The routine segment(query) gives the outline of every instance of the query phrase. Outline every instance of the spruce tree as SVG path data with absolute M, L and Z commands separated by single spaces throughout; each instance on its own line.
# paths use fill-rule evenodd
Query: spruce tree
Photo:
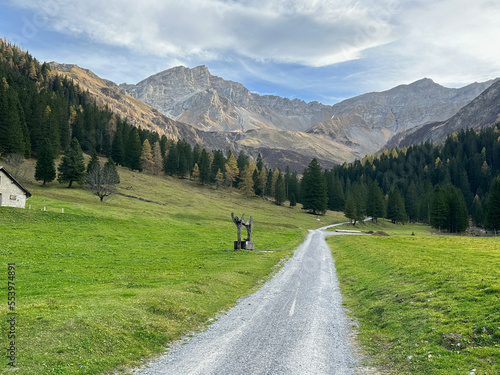
M 387 219 L 391 220 L 391 222 L 395 224 L 405 222 L 407 218 L 404 202 L 404 200 L 398 188 L 394 187 L 388 194 L 387 213 Z
M 342 184 L 339 178 L 335 176 L 333 177 L 331 189 L 329 191 L 329 196 L 328 209 L 335 211 L 341 211 L 344 209 L 345 199 Z
M 357 217 L 356 208 L 356 204 L 355 202 L 356 198 L 354 193 L 351 189 L 348 194 L 347 201 L 346 199 L 344 210 L 344 215 L 349 219 L 351 223 L 356 224 Z
M 208 154 L 206 150 L 202 148 L 200 156 L 199 168 L 200 172 L 200 181 L 202 184 L 206 184 L 210 182 L 210 174 L 211 176 L 210 167 L 210 163 Z
M 276 183 L 275 190 L 275 202 L 277 205 L 281 205 L 285 202 L 286 198 L 286 192 L 284 180 L 282 173 L 279 173 Z
M 407 192 L 405 196 L 405 207 L 409 222 L 415 223 L 418 217 L 418 195 L 417 191 L 416 186 L 413 179 L 408 187 Z
M 119 165 L 124 165 L 124 157 L 125 151 L 123 139 L 123 131 L 121 126 L 117 126 L 117 129 L 113 138 L 113 140 L 111 148 L 111 156 L 114 161 Z
M 56 177 L 56 170 L 54 160 L 54 155 L 52 149 L 52 145 L 51 141 L 46 137 L 42 143 L 42 144 L 39 152 L 35 170 L 35 180 L 39 181 L 43 181 L 42 186 L 46 186 L 46 183 L 53 181 Z
M 443 189 L 437 184 L 434 188 L 431 202 L 430 207 L 430 225 L 435 228 L 439 230 L 447 229 L 448 219 L 448 203 Z
M 448 206 L 448 219 L 447 228 L 449 232 L 453 233 L 462 232 L 466 230 L 468 226 L 469 222 L 469 217 L 465 201 L 463 194 L 460 189 L 448 183 L 444 189 L 447 200 Z
M 179 163 L 179 158 L 178 149 L 176 144 L 172 144 L 169 148 L 167 152 L 167 154 L 164 160 L 164 170 L 165 174 L 172 176 L 178 173 Z
M 88 164 L 87 163 L 87 168 L 86 172 L 87 174 L 93 170 L 95 168 L 100 168 L 99 159 L 98 155 L 96 150 L 94 149 L 91 155 L 91 157 Z
M 64 155 L 61 162 L 58 167 L 58 181 L 61 183 L 69 182 L 68 188 L 71 188 L 73 182 L 83 183 L 85 176 L 85 167 L 83 155 L 81 148 L 77 139 L 73 138 Z
M 484 226 L 483 225 L 484 219 L 484 215 L 483 206 L 481 200 L 477 194 L 476 194 L 473 200 L 471 208 L 471 217 L 473 222 L 475 226 L 480 227 Z
M 315 157 L 309 164 L 303 175 L 301 186 L 303 209 L 307 210 L 311 213 L 316 214 L 323 214 L 326 212 L 328 199 L 327 194 L 327 187 L 325 179 L 320 166 Z
M 140 157 L 141 159 L 142 146 L 139 134 L 138 129 L 133 126 L 130 131 L 125 150 L 124 161 L 125 166 L 132 170 L 136 170 L 140 171 L 142 170 Z
M 366 215 L 371 217 L 373 222 L 377 222 L 378 218 L 385 216 L 385 203 L 382 191 L 379 186 L 377 180 L 375 180 L 370 184 L 366 203 Z
M 485 227 L 492 230 L 496 231 L 500 230 L 500 175 L 493 180 L 490 191 L 489 196 L 487 203 L 486 215 L 485 220 Z
M 267 182 L 267 168 L 264 166 L 263 166 L 259 173 L 258 179 L 258 183 L 260 194 L 262 197 L 265 195 Z
M 295 193 L 292 193 L 290 197 L 290 207 L 295 207 L 297 204 L 295 196 Z

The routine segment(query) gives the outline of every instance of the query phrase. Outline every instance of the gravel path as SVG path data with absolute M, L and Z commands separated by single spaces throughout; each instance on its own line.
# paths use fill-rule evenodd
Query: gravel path
M 331 253 L 324 239 L 328 233 L 324 231 L 329 226 L 309 233 L 305 240 L 276 275 L 255 293 L 243 299 L 204 331 L 176 345 L 165 355 L 133 373 L 139 375 L 191 375 L 288 374 L 324 374 L 347 375 L 358 373 L 358 360 L 351 344 L 351 322 L 343 310 L 339 286 Z

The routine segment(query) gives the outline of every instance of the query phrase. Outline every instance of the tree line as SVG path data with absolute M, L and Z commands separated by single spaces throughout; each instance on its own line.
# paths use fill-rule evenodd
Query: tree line
M 323 176 L 317 176 L 316 186 L 325 186 L 327 198 L 316 207 L 316 211 L 323 212 L 327 209 L 341 211 L 354 223 L 367 217 L 390 219 L 393 223 L 418 222 L 429 224 L 437 229 L 452 232 L 461 232 L 468 228 L 470 218 L 474 225 L 488 229 L 500 230 L 500 206 L 495 202 L 500 201 L 500 152 L 500 123 L 494 126 L 475 131 L 471 129 L 461 130 L 450 135 L 443 144 L 435 144 L 428 141 L 422 144 L 408 147 L 386 150 L 376 155 L 370 155 L 349 164 L 345 163 L 323 172 Z

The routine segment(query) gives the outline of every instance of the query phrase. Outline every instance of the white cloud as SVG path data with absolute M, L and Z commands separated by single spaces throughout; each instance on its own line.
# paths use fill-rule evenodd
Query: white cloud
M 22 7 L 33 11 L 32 21 L 39 29 L 50 29 L 69 36 L 75 43 L 62 58 L 95 70 L 105 77 L 119 82 L 143 79 L 148 75 L 180 64 L 190 66 L 205 64 L 215 73 L 227 79 L 256 83 L 251 89 L 259 91 L 258 82 L 264 83 L 262 92 L 275 91 L 272 86 L 279 86 L 276 91 L 307 92 L 311 98 L 334 97 L 388 89 L 402 83 L 409 83 L 426 76 L 445 86 L 459 86 L 500 76 L 500 51 L 497 40 L 500 33 L 500 3 L 496 0 L 199 0 L 110 0 L 106 1 L 94 0 L 81 1 L 63 0 L 11 0 L 12 7 Z
M 58 32 L 87 36 L 100 43 L 130 48 L 135 51 L 168 58 L 187 60 L 206 60 L 225 59 L 227 55 L 236 54 L 258 61 L 269 61 L 300 64 L 308 66 L 323 66 L 359 58 L 363 50 L 386 43 L 391 40 L 391 30 L 386 16 L 388 7 L 370 6 L 354 0 L 288 0 L 262 1 L 187 0 L 181 1 L 137 0 L 89 0 L 82 2 L 59 0 L 27 1 L 15 1 L 16 6 L 23 6 L 45 14 L 49 17 L 49 24 Z
M 442 84 L 456 86 L 462 85 L 475 81 L 487 80 L 500 75 L 500 50 L 497 46 L 500 33 L 500 3 L 492 1 L 448 0 L 434 1 L 423 0 L 412 2 L 402 10 L 398 16 L 395 31 L 399 37 L 397 41 L 370 52 L 370 58 L 386 68 L 386 78 L 392 78 L 393 82 L 411 81 L 424 77 L 429 77 Z

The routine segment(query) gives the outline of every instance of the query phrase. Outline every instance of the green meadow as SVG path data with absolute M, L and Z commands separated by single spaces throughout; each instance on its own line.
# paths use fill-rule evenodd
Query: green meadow
M 383 230 L 391 236 L 335 236 L 328 239 L 335 260 L 345 304 L 359 323 L 360 339 L 375 366 L 383 373 L 444 375 L 463 374 L 487 375 L 500 374 L 500 237 L 481 238 L 434 234 L 428 232 L 430 227 L 419 225 L 393 225 L 385 221 L 376 225 L 369 223 L 360 225 L 361 230 Z
M 104 202 L 80 187 L 68 189 L 54 181 L 45 189 L 32 182 L 25 185 L 33 194 L 25 209 L 0 208 L 0 255 L 3 279 L 0 332 L 2 348 L 8 348 L 7 295 L 8 263 L 15 263 L 16 370 L 8 366 L 9 359 L 2 352 L 0 368 L 1 374 L 103 374 L 125 370 L 163 352 L 166 346 L 184 335 L 201 329 L 220 312 L 233 306 L 238 298 L 250 293 L 267 279 L 303 240 L 307 230 L 344 220 L 342 214 L 330 213 L 319 218 L 305 213 L 298 208 L 278 207 L 273 202 L 254 197 L 246 199 L 235 190 L 202 187 L 190 181 L 150 176 L 119 168 L 122 183 L 119 189 L 122 193 L 156 202 L 152 203 L 117 195 Z M 255 218 L 253 237 L 257 251 L 232 251 L 237 230 L 231 219 L 231 212 Z

